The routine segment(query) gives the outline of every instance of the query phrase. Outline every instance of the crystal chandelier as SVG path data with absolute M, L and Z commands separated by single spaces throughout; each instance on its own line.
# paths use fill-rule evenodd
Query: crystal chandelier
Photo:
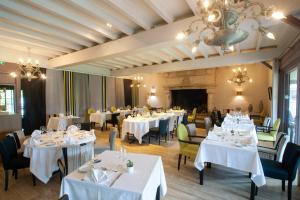
M 47 78 L 45 74 L 41 72 L 39 65 L 39 61 L 38 60 L 32 61 L 31 56 L 30 48 L 28 48 L 28 57 L 25 62 L 23 58 L 18 59 L 20 60 L 19 61 L 20 77 L 23 78 L 28 79 L 26 80 L 31 81 L 31 79 L 37 79 L 35 78 L 45 79 Z M 11 72 L 10 75 L 15 78 L 18 76 L 16 72 Z
M 177 34 L 176 39 L 181 40 L 188 38 L 193 44 L 192 53 L 196 52 L 200 43 L 203 42 L 210 46 L 219 46 L 223 50 L 227 51 L 229 50 L 234 51 L 233 45 L 241 42 L 248 38 L 249 33 L 247 31 L 240 29 L 240 24 L 247 19 L 253 19 L 257 24 L 257 30 L 264 35 L 271 39 L 275 40 L 275 36 L 265 27 L 261 24 L 261 18 L 269 18 L 271 17 L 278 20 L 286 17 L 273 6 L 267 8 L 261 3 L 248 0 L 197 0 L 197 6 L 196 11 L 198 18 L 190 24 L 186 30 Z
M 131 87 L 135 87 L 139 88 L 142 87 L 146 87 L 146 84 L 142 82 L 144 78 L 142 77 L 144 76 L 140 76 L 138 75 L 133 78 L 133 83 L 129 86 Z
M 243 70 L 239 67 L 236 69 L 231 70 L 233 71 L 234 75 L 232 78 L 227 80 L 227 81 L 229 84 L 233 83 L 239 86 L 240 86 L 244 83 L 247 82 L 251 83 L 254 81 L 248 76 L 247 69 L 248 68 L 244 68 Z

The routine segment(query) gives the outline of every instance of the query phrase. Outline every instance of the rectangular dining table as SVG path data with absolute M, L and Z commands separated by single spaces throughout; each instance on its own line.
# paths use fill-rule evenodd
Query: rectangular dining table
M 260 187 L 266 184 L 266 182 L 262 166 L 258 152 L 257 147 L 257 138 L 254 124 L 253 126 L 248 125 L 238 124 L 234 126 L 235 130 L 231 131 L 220 127 L 215 127 L 214 130 L 209 131 L 207 138 L 203 140 L 199 148 L 196 158 L 194 162 L 195 167 L 199 170 L 200 174 L 200 184 L 203 185 L 203 175 L 204 171 L 205 163 L 212 163 L 235 169 L 246 172 L 251 173 L 251 192 L 250 199 L 254 199 L 254 193 L 255 187 Z
M 94 169 L 102 169 L 115 172 L 120 173 L 114 180 L 111 180 L 109 185 L 102 184 L 89 179 L 89 172 L 87 171 L 83 172 L 79 170 L 75 170 L 67 176 L 63 178 L 61 185 L 60 196 L 67 194 L 70 200 L 80 200 L 84 199 L 95 200 L 147 200 L 160 199 L 160 197 L 165 196 L 167 192 L 167 188 L 163 165 L 162 161 L 160 156 L 130 153 L 126 154 L 126 159 L 121 159 L 120 152 L 114 151 L 106 151 L 101 154 L 96 155 L 94 159 L 84 165 L 89 166 Z M 128 173 L 126 169 L 126 162 L 129 158 L 134 164 L 134 173 Z M 93 162 L 97 159 L 97 163 Z

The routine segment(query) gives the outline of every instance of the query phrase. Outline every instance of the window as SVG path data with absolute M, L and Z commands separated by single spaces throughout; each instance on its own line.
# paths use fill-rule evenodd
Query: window
M 8 85 L 0 85 L 0 111 L 5 111 L 10 113 L 14 113 L 15 111 L 15 99 L 14 90 L 14 86 Z

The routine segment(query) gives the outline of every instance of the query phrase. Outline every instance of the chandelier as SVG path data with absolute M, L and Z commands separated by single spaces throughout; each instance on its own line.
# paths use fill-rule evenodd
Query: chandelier
M 227 80 L 227 81 L 229 84 L 233 83 L 239 86 L 240 86 L 244 83 L 247 82 L 251 83 L 254 81 L 248 76 L 247 69 L 248 68 L 244 68 L 243 70 L 239 67 L 236 69 L 234 69 L 232 70 L 234 74 L 232 78 Z
M 260 21 L 262 17 L 267 18 L 281 19 L 285 18 L 282 12 L 276 10 L 274 6 L 266 9 L 263 4 L 258 2 L 254 2 L 250 0 L 197 0 L 197 4 L 196 13 L 199 18 L 192 22 L 186 30 L 177 34 L 176 39 L 181 40 L 189 38 L 193 44 L 192 53 L 196 52 L 200 43 L 203 42 L 210 46 L 219 46 L 223 51 L 234 50 L 233 45 L 241 42 L 248 38 L 249 33 L 247 31 L 240 29 L 240 24 L 247 19 L 251 19 L 255 21 L 257 25 L 256 27 L 259 32 L 271 39 L 275 40 L 275 35 L 262 25 Z
M 143 83 L 143 78 L 144 80 L 143 76 L 140 76 L 138 75 L 133 78 L 133 83 L 129 86 L 132 87 L 136 87 L 138 88 L 142 87 L 146 87 L 146 85 L 147 84 Z
M 35 59 L 34 63 L 31 58 L 30 48 L 28 48 L 28 57 L 25 62 L 23 58 L 18 59 L 20 60 L 19 61 L 20 77 L 29 80 L 27 81 L 32 81 L 30 80 L 38 78 L 42 79 L 46 79 L 47 78 L 45 74 L 41 72 L 39 65 L 39 61 Z M 11 72 L 10 75 L 15 78 L 18 76 L 16 72 Z

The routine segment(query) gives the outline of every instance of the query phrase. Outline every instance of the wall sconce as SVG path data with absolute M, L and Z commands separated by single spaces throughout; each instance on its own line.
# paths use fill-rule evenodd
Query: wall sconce
M 236 95 L 238 96 L 242 96 L 242 91 L 236 91 Z

